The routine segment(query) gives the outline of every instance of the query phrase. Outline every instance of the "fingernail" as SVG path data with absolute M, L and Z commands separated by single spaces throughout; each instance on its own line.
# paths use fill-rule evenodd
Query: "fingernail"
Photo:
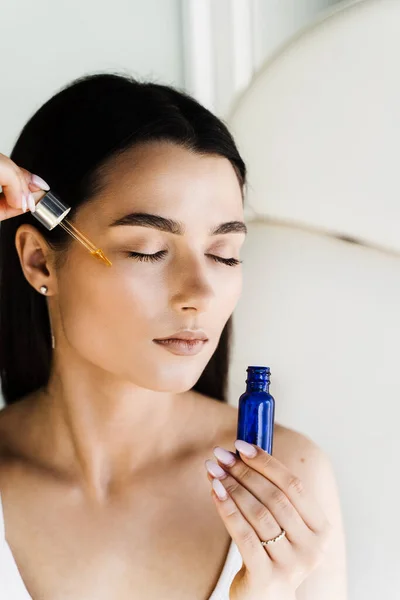
M 206 468 L 209 473 L 213 476 L 218 478 L 222 478 L 226 476 L 227 474 L 217 463 L 211 460 L 206 460 L 205 463 Z
M 32 174 L 31 178 L 31 182 L 33 183 L 42 189 L 46 191 L 48 191 L 50 190 L 50 186 L 39 176 L 34 174 Z
M 220 500 L 224 500 L 227 499 L 228 495 L 222 483 L 217 479 L 213 479 L 212 484 L 214 490 L 216 494 Z
M 245 456 L 249 458 L 252 458 L 256 456 L 257 452 L 256 448 L 252 445 L 242 440 L 236 440 L 234 444 L 237 450 Z
M 28 205 L 31 212 L 34 213 L 36 209 L 35 201 L 33 196 L 32 193 L 29 193 L 28 196 Z
M 232 466 L 235 464 L 236 460 L 234 454 L 220 447 L 215 447 L 213 451 L 214 454 L 218 460 L 222 463 L 227 466 Z
M 23 212 L 25 213 L 27 209 L 27 202 L 25 194 L 22 194 L 22 202 L 21 207 Z

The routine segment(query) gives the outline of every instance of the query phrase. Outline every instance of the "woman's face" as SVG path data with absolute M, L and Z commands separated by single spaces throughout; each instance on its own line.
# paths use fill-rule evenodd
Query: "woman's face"
M 67 260 L 56 272 L 56 293 L 49 299 L 51 315 L 58 352 L 66 348 L 77 357 L 109 374 L 144 388 L 160 391 L 182 392 L 191 388 L 197 381 L 216 348 L 222 331 L 236 304 L 241 291 L 242 281 L 241 265 L 230 266 L 217 259 L 239 259 L 245 233 L 226 226 L 220 233 L 212 234 L 213 230 L 225 223 L 243 222 L 242 196 L 240 186 L 232 165 L 227 159 L 214 155 L 201 155 L 167 142 L 157 142 L 137 147 L 125 153 L 107 172 L 105 191 L 79 210 L 74 222 L 105 254 L 112 262 L 111 268 L 92 257 L 79 243 L 70 241 Z M 185 328 L 203 330 L 208 340 L 195 355 L 176 355 L 153 340 L 170 336 Z M 154 254 L 157 260 L 141 259 L 133 253 Z M 163 220 L 143 216 L 140 225 L 136 213 L 156 215 Z

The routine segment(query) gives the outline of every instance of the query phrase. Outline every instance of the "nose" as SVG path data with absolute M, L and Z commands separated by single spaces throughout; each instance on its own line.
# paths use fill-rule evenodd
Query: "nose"
M 171 299 L 172 307 L 178 312 L 190 310 L 198 312 L 205 312 L 209 307 L 212 300 L 215 296 L 215 292 L 206 274 L 205 269 L 196 261 L 194 260 L 180 265 L 179 272 L 175 271 L 172 275 L 171 285 L 174 292 Z

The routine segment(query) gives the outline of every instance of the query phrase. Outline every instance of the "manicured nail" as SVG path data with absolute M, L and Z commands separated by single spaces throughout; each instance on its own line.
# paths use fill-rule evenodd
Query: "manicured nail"
M 209 473 L 213 476 L 217 478 L 223 478 L 227 476 L 227 473 L 215 462 L 211 460 L 206 460 L 205 463 L 206 468 Z
M 28 196 L 28 204 L 29 210 L 33 213 L 35 212 L 36 208 L 35 201 L 33 196 L 32 193 L 29 193 Z
M 228 494 L 223 485 L 218 479 L 213 479 L 212 484 L 214 490 L 216 494 L 220 500 L 224 500 L 228 498 Z
M 31 178 L 31 182 L 33 183 L 42 189 L 46 191 L 48 191 L 50 190 L 50 186 L 39 176 L 34 174 L 32 174 Z
M 27 209 L 27 202 L 25 194 L 22 194 L 22 202 L 21 207 L 23 212 L 25 213 Z
M 222 463 L 227 466 L 232 466 L 235 464 L 236 460 L 234 454 L 220 447 L 215 447 L 213 451 L 214 454 L 218 460 Z
M 256 448 L 252 445 L 242 440 L 236 440 L 234 444 L 237 450 L 245 456 L 249 458 L 252 458 L 256 456 L 257 452 Z

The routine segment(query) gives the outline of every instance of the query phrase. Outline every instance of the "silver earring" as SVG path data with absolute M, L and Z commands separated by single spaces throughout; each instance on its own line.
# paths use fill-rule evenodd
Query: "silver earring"
M 40 287 L 40 292 L 45 295 L 46 295 L 48 291 L 48 287 L 44 285 Z

